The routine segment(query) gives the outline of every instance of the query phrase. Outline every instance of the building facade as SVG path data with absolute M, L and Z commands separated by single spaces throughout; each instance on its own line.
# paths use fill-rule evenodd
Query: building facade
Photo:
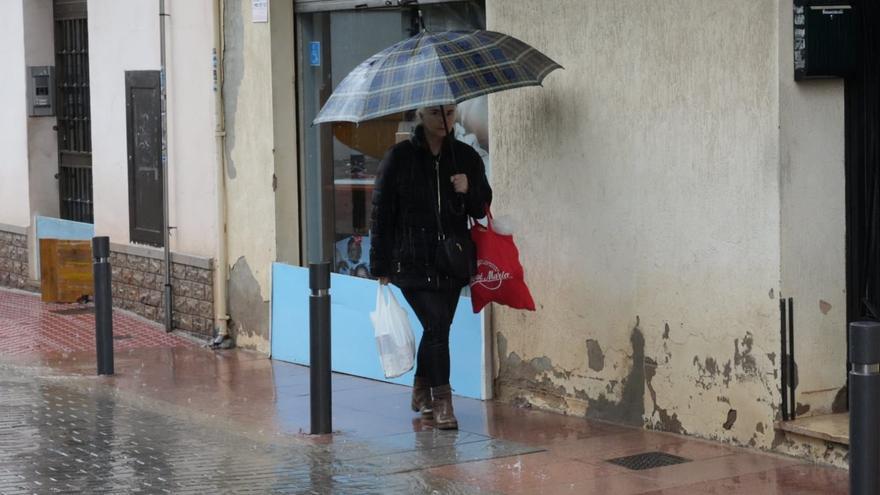
M 171 248 L 179 258 L 177 294 L 180 305 L 177 327 L 207 335 L 228 328 L 238 345 L 271 354 L 279 332 L 309 327 L 303 318 L 277 323 L 278 309 L 298 302 L 279 290 L 273 265 L 305 266 L 311 261 L 331 261 L 338 277 L 368 278 L 368 214 L 371 180 L 383 152 L 412 127 L 411 115 L 401 114 L 359 126 L 310 124 L 314 115 L 345 74 L 372 53 L 417 32 L 416 9 L 421 8 L 430 30 L 491 28 L 529 42 L 565 67 L 545 79 L 544 86 L 502 93 L 460 106 L 458 136 L 482 152 L 495 193 L 494 212 L 515 218 L 517 243 L 538 310 L 531 314 L 499 307 L 480 315 L 484 396 L 552 410 L 845 464 L 845 445 L 792 433 L 783 420 L 783 331 L 791 314 L 794 332 L 794 410 L 800 418 L 846 412 L 847 322 L 871 316 L 860 298 L 870 283 L 859 268 L 874 259 L 858 250 L 878 219 L 862 215 L 864 171 L 877 166 L 869 123 L 879 119 L 866 48 L 851 76 L 795 81 L 797 28 L 810 2 L 798 0 L 560 1 L 540 6 L 525 0 L 387 2 L 331 0 L 167 1 L 168 154 Z M 88 0 L 95 233 L 111 235 L 117 253 L 120 306 L 160 320 L 162 287 L 153 286 L 161 252 L 132 238 L 125 72 L 159 70 L 158 2 Z M 0 79 L 0 97 L 11 111 L 0 114 L 0 136 L 9 151 L 0 188 L 0 284 L 33 287 L 37 217 L 61 217 L 55 175 L 61 162 L 52 117 L 30 117 L 20 96 L 28 91 L 28 67 L 53 65 L 52 42 L 34 34 L 53 30 L 50 0 L 2 0 L 7 13 L 0 26 L 12 77 Z M 878 14 L 862 0 L 844 3 L 865 20 Z M 307 349 L 307 340 L 284 344 Z
M 131 2 L 68 0 L 3 0 L 3 59 L 9 70 L 3 78 L 2 142 L 8 153 L 2 168 L 0 235 L 0 281 L 6 286 L 35 289 L 39 282 L 39 239 L 47 237 L 78 239 L 104 234 L 111 238 L 115 305 L 156 321 L 165 321 L 165 262 L 170 261 L 173 327 L 207 337 L 225 324 L 225 304 L 215 305 L 215 300 L 225 301 L 225 283 L 218 284 L 217 255 L 226 246 L 220 230 L 221 154 L 218 146 L 216 93 L 217 7 L 213 1 L 167 2 L 166 16 L 160 16 L 160 2 L 140 0 Z M 163 191 L 160 18 L 166 23 L 167 111 L 167 191 Z M 53 97 L 38 103 L 32 93 L 47 80 L 34 74 L 47 67 L 53 69 L 54 82 L 47 86 Z M 163 233 L 166 194 L 170 256 L 165 257 Z

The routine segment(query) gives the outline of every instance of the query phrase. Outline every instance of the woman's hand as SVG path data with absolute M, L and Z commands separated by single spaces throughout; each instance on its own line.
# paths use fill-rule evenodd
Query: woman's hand
M 378 280 L 381 286 L 382 285 L 388 285 L 389 281 L 390 283 L 390 278 L 388 277 L 379 277 Z
M 454 189 L 456 193 L 466 194 L 468 191 L 468 179 L 466 174 L 457 174 L 450 177 L 450 179 L 453 184 Z

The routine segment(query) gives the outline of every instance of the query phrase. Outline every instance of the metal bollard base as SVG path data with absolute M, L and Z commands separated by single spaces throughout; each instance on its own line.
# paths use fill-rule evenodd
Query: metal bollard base
M 880 322 L 869 321 L 851 322 L 849 328 L 849 356 L 851 364 L 851 370 L 849 374 L 849 431 L 850 445 L 849 456 L 850 494 L 855 495 L 874 495 L 880 492 L 880 416 L 880 349 Z
M 850 467 L 849 471 L 850 479 L 850 494 L 855 495 L 875 495 L 880 492 L 880 423 L 880 374 L 875 373 L 867 374 L 856 373 L 855 370 L 849 374 L 850 398 L 849 410 L 850 432 Z

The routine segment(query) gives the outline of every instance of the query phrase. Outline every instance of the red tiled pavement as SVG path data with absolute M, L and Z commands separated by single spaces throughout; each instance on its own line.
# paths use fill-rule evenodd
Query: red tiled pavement
M 525 444 L 544 450 L 537 453 L 440 465 L 420 471 L 429 486 L 445 487 L 444 482 L 453 482 L 464 488 L 454 493 L 502 493 L 510 495 L 595 494 L 607 495 L 722 494 L 776 495 L 803 494 L 844 495 L 847 491 L 848 471 L 815 465 L 801 460 L 690 438 L 512 406 L 492 401 L 485 402 L 455 397 L 456 411 L 462 432 Z M 279 442 L 286 439 L 324 444 L 366 441 L 431 430 L 432 425 L 410 411 L 410 388 L 334 373 L 332 383 L 334 435 L 306 437 L 296 434 L 310 430 L 310 377 L 308 368 L 267 359 L 258 353 L 239 350 L 211 351 L 165 333 L 161 327 L 118 313 L 113 316 L 117 334 L 131 337 L 116 341 L 116 374 L 98 381 L 117 390 L 118 396 L 176 416 L 191 418 L 253 438 Z M 46 367 L 68 377 L 94 375 L 94 331 L 92 315 L 64 316 L 50 311 L 70 308 L 77 305 L 45 305 L 34 296 L 0 290 L 0 360 L 10 354 L 27 359 L 28 366 Z M 688 458 L 688 463 L 634 472 L 608 463 L 608 459 L 654 450 Z M 327 466 L 317 466 L 318 477 Z
M 94 313 L 64 314 L 79 309 L 92 309 L 93 305 L 43 303 L 38 295 L 0 289 L 0 351 L 5 356 L 18 356 L 59 352 L 96 351 Z M 195 347 L 194 343 L 175 335 L 166 333 L 160 325 L 114 311 L 113 319 L 114 349 L 118 351 L 131 348 L 170 347 Z

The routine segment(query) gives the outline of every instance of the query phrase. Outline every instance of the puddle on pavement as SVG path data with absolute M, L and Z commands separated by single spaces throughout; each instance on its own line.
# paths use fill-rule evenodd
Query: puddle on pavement
M 289 445 L 258 441 L 226 428 L 212 428 L 198 422 L 151 411 L 124 400 L 103 386 L 78 387 L 33 376 L 18 376 L 0 366 L 0 494 L 69 491 L 84 493 L 106 492 L 191 493 L 332 493 L 336 494 L 401 493 L 487 493 L 475 487 L 430 475 L 421 470 L 432 467 L 536 452 L 540 449 L 463 431 L 426 431 L 392 435 L 366 440 L 347 440 L 340 443 Z

